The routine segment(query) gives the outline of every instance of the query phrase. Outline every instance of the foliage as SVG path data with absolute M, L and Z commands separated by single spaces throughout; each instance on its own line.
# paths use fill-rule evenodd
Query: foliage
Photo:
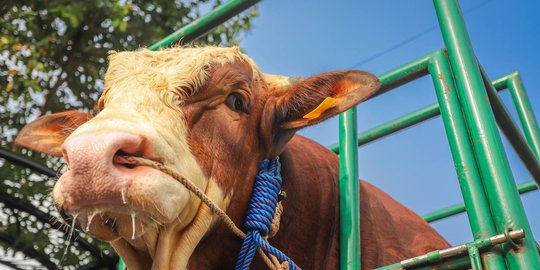
M 91 112 L 103 84 L 102 79 L 106 66 L 106 59 L 108 50 L 132 50 L 147 46 L 195 19 L 221 3 L 221 0 L 196 0 L 190 1 L 172 0 L 155 0 L 151 1 L 133 0 L 77 1 L 60 0 L 0 1 L 0 122 L 0 148 L 14 150 L 59 172 L 64 166 L 61 160 L 23 149 L 17 149 L 13 144 L 14 137 L 25 124 L 43 114 L 73 109 Z M 24 210 L 26 206 L 34 207 L 38 212 L 56 216 L 50 193 L 54 184 L 53 180 L 0 159 L 0 240 L 0 264 L 10 265 L 6 258 L 20 258 L 14 262 L 31 269 L 34 264 L 40 269 L 49 265 L 39 260 L 40 256 L 49 260 L 52 264 L 71 269 L 113 258 L 114 254 L 106 245 L 81 234 L 78 239 L 84 239 L 103 251 L 101 256 L 95 256 L 74 242 L 67 248 L 68 235 L 53 228 L 58 226 L 55 221 L 45 222 L 39 220 L 36 215 Z M 257 15 L 256 9 L 250 9 L 199 39 L 197 43 L 232 45 L 237 43 L 242 32 L 251 29 L 251 19 Z M 20 204 L 15 206 L 5 203 L 13 198 Z

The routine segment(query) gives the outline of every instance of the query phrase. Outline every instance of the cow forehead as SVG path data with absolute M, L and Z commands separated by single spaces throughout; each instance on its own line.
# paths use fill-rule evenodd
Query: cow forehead
M 194 95 L 208 80 L 210 75 L 211 67 L 217 65 L 223 65 L 240 61 L 248 64 L 252 69 L 254 78 L 260 77 L 260 72 L 258 67 L 254 61 L 240 51 L 238 47 L 224 48 L 207 46 L 209 47 L 178 47 L 165 49 L 157 51 L 152 51 L 145 49 L 139 51 L 127 52 L 110 52 L 109 57 L 109 66 L 105 76 L 104 96 L 108 90 L 120 84 L 131 83 L 143 84 L 153 90 L 170 90 L 176 92 L 180 96 L 184 98 Z

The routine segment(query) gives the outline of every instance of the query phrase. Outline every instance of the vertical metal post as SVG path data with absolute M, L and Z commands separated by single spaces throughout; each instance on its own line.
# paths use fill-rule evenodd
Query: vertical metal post
M 126 270 L 126 266 L 123 260 L 120 258 L 118 263 L 117 266 L 117 270 Z
M 339 115 L 340 167 L 340 176 L 339 180 L 340 198 L 340 270 L 357 270 L 361 268 L 360 219 L 360 199 L 358 175 L 358 160 L 356 112 L 356 108 L 354 107 Z
M 480 253 L 478 248 L 473 244 L 467 246 L 468 250 L 469 258 L 472 270 L 481 270 L 483 269 L 482 264 L 480 257 Z
M 540 260 L 528 221 L 525 215 L 502 143 L 488 99 L 465 25 L 457 1 L 453 0 L 434 0 L 435 7 L 444 41 L 447 48 L 451 66 L 455 76 L 460 99 L 469 129 L 470 137 L 473 143 L 473 147 L 487 194 L 498 232 L 503 233 L 508 230 L 523 228 L 527 236 L 522 241 L 522 245 L 519 250 L 514 250 L 507 244 L 503 245 L 502 251 L 506 257 L 508 266 L 513 269 L 536 269 L 540 264 Z
M 491 215 L 490 208 L 476 161 L 474 155 L 472 146 L 470 141 L 460 103 L 455 87 L 455 82 L 448 61 L 446 54 L 443 50 L 440 50 L 434 54 L 430 62 L 429 68 L 433 81 L 442 117 L 453 158 L 457 175 L 474 239 L 486 238 L 491 236 L 497 234 L 494 221 Z M 493 251 L 484 253 L 482 256 L 486 264 L 495 269 L 504 269 L 505 265 L 504 258 L 499 254 Z
M 511 79 L 507 85 L 510 92 L 512 96 L 518 115 L 520 119 L 525 136 L 529 145 L 535 154 L 537 159 L 540 160 L 540 129 L 539 127 L 525 90 L 524 89 L 521 77 L 518 72 Z

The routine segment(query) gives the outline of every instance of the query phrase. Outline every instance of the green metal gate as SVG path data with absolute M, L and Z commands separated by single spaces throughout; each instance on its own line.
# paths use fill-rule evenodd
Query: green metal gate
M 431 75 L 439 103 L 360 135 L 357 139 L 355 108 L 340 115 L 340 193 L 342 206 L 341 219 L 341 269 L 360 269 L 360 242 L 357 163 L 357 145 L 364 143 L 435 116 L 440 112 L 449 141 L 461 190 L 465 204 L 426 216 L 426 220 L 433 221 L 467 209 L 467 213 L 475 241 L 459 247 L 433 252 L 378 269 L 420 269 L 437 263 L 441 269 L 471 268 L 476 269 L 488 268 L 503 269 L 540 269 L 539 254 L 516 187 L 497 127 L 503 131 L 536 181 L 522 186 L 522 191 L 536 189 L 540 179 L 540 165 L 538 161 L 540 150 L 540 130 L 517 72 L 492 82 L 488 78 L 474 54 L 457 0 L 435 0 L 434 3 L 444 41 L 446 47 L 380 76 L 382 87 L 378 95 L 426 75 Z M 496 92 L 505 88 L 510 90 L 521 121 L 526 141 L 520 133 Z M 480 251 L 500 243 L 499 248 Z
M 360 243 L 360 216 L 357 147 L 441 114 L 453 157 L 464 202 L 426 215 L 424 219 L 430 222 L 451 216 L 466 211 L 474 238 L 473 242 L 446 250 L 436 251 L 377 269 L 431 269 L 435 265 L 440 269 L 484 268 L 499 269 L 540 269 L 540 256 L 518 194 L 538 189 L 540 181 L 540 130 L 518 73 L 513 73 L 491 82 L 474 54 L 457 0 L 433 0 L 444 41 L 445 47 L 379 76 L 383 86 L 374 97 L 426 75 L 431 75 L 437 96 L 438 103 L 358 135 L 356 124 L 356 107 L 339 116 L 340 143 L 329 148 L 340 155 L 341 253 L 341 270 L 361 269 Z M 232 0 L 191 24 L 149 47 L 152 51 L 167 46 L 181 38 L 186 42 L 194 39 L 255 3 L 259 0 Z M 535 180 L 516 187 L 497 127 L 502 130 Z M 505 89 L 510 91 L 517 110 L 526 139 L 521 134 L 496 92 Z M 124 269 L 121 262 L 118 269 Z

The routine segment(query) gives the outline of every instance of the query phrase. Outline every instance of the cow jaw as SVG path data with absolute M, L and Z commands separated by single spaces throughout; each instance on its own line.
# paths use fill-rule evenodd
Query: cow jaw
M 103 240 L 110 241 L 120 237 L 132 240 L 138 238 L 150 227 L 158 227 L 180 220 L 186 225 L 193 217 L 195 210 L 190 207 L 193 203 L 192 195 L 169 176 L 149 168 L 136 168 L 140 171 L 150 171 L 146 174 L 134 179 L 116 179 L 108 180 L 119 182 L 119 184 L 109 189 L 106 195 L 100 196 L 96 188 L 89 185 L 83 192 L 87 192 L 91 196 L 85 197 L 77 193 L 73 184 L 69 185 L 71 190 L 65 187 L 69 182 L 72 173 L 68 171 L 60 178 L 53 192 L 56 203 L 67 214 L 73 217 L 82 229 Z
M 180 225 L 180 221 L 174 222 L 160 228 L 153 227 L 146 231 L 139 239 L 134 241 L 124 238 L 119 238 L 110 242 L 113 247 L 116 251 L 123 259 L 129 269 L 171 269 L 187 269 L 189 260 L 193 252 L 200 241 L 208 232 L 218 218 L 205 203 L 200 205 L 196 215 L 188 228 Z M 215 181 L 210 180 L 206 189 L 205 194 L 222 209 L 226 209 L 229 204 L 229 197 L 224 197 L 224 193 Z

